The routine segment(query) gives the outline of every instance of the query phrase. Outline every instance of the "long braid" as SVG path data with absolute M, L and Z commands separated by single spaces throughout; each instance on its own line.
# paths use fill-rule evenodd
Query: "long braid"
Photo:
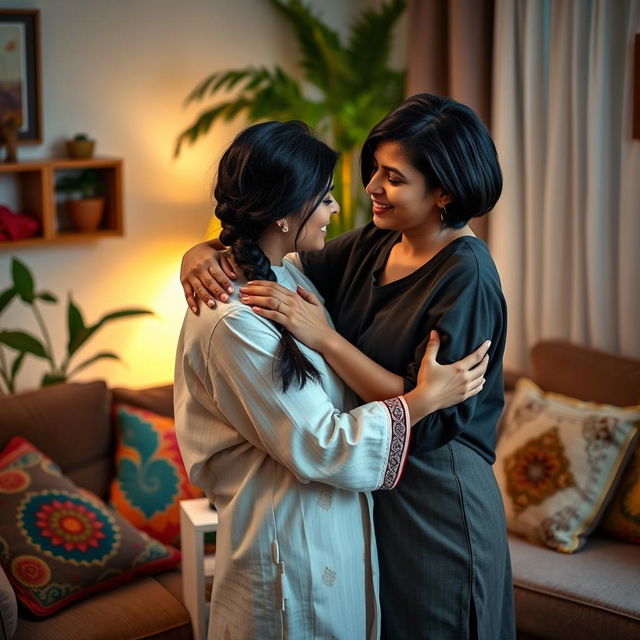
M 220 236 L 221 241 L 230 248 L 234 261 L 242 270 L 247 280 L 260 280 L 277 281 L 268 258 L 261 248 L 258 241 L 266 225 L 251 219 L 251 214 L 237 215 L 232 206 L 224 197 L 222 193 L 217 193 L 218 201 L 216 208 L 216 216 L 221 220 L 223 230 Z M 282 384 L 285 393 L 294 378 L 301 389 L 308 380 L 320 381 L 321 377 L 319 371 L 303 354 L 290 332 L 278 323 L 274 322 L 274 326 L 279 330 L 281 336 L 277 352 L 278 371 Z

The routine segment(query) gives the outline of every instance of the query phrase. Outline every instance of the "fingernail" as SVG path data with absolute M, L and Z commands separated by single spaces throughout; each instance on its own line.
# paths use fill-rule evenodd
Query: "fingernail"
M 239 291 L 242 292 L 247 290 L 247 287 L 245 286 L 241 287 L 240 287 Z
M 193 313 L 196 313 L 197 311 L 197 307 L 193 306 L 192 305 L 191 309 Z
M 220 295 L 220 300 L 223 302 L 227 302 L 229 298 L 228 299 L 228 295 L 223 293 L 223 294 Z
M 241 302 L 245 303 L 249 301 L 249 297 L 248 296 L 244 296 L 240 295 L 239 298 Z
M 233 287 L 229 286 L 227 289 L 227 291 L 229 294 L 233 294 L 234 290 Z
M 214 300 L 210 299 L 205 303 L 211 308 L 213 308 L 215 307 L 215 303 Z
M 487 346 L 490 346 L 491 345 L 491 341 L 489 340 L 486 341 Z

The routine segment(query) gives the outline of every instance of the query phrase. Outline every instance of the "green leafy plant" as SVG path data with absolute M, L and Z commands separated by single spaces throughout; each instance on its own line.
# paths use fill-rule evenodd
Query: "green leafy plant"
M 41 338 L 24 331 L 0 329 L 0 379 L 4 384 L 4 391 L 14 393 L 16 378 L 26 356 L 30 355 L 47 361 L 50 367 L 41 380 L 42 386 L 65 381 L 81 370 L 101 359 L 120 359 L 114 352 L 102 351 L 79 363 L 72 366 L 71 361 L 76 358 L 77 353 L 96 332 L 106 324 L 120 318 L 153 314 L 150 310 L 138 308 L 123 309 L 103 315 L 95 324 L 87 325 L 79 308 L 68 294 L 67 315 L 68 337 L 65 356 L 59 364 L 55 359 L 52 341 L 39 305 L 41 303 L 58 303 L 57 297 L 46 291 L 36 291 L 33 275 L 26 265 L 13 257 L 11 263 L 12 286 L 0 293 L 0 315 L 14 299 L 18 299 L 31 308 L 41 332 Z M 5 351 L 6 347 L 17 353 L 11 362 Z
M 342 212 L 330 228 L 332 236 L 354 227 L 357 222 L 358 187 L 354 182 L 355 149 L 363 142 L 371 128 L 403 99 L 405 73 L 388 67 L 394 28 L 405 7 L 405 0 L 390 0 L 382 4 L 378 10 L 366 9 L 352 24 L 346 44 L 341 41 L 338 33 L 323 22 L 300 0 L 268 0 L 292 26 L 299 45 L 304 82 L 299 82 L 281 68 L 250 67 L 213 73 L 193 89 L 185 103 L 198 102 L 218 93 L 237 90 L 234 98 L 216 104 L 199 115 L 193 124 L 183 131 L 177 139 L 175 153 L 177 157 L 184 142 L 193 143 L 208 132 L 213 123 L 221 119 L 229 121 L 242 113 L 252 122 L 268 119 L 302 119 L 327 138 L 341 155 L 335 178 L 336 196 L 341 204 Z M 311 97 L 304 91 L 303 84 L 313 88 Z
M 98 172 L 94 169 L 87 169 L 75 174 L 65 175 L 59 178 L 56 183 L 56 191 L 66 194 L 71 198 L 85 199 L 98 197 L 104 194 L 106 190 Z

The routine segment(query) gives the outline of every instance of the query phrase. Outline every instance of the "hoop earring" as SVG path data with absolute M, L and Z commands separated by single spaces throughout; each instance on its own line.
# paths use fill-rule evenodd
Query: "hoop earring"
M 445 220 L 446 214 L 446 206 L 441 204 L 440 209 L 441 207 L 440 218 L 441 224 L 443 227 L 446 226 Z

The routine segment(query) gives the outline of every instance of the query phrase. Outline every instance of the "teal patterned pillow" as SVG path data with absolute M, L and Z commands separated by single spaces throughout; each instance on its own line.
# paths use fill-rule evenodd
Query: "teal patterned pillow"
M 181 457 L 176 437 L 173 418 L 159 415 L 147 410 L 124 403 L 114 403 L 113 411 L 117 441 L 115 457 L 116 473 L 111 485 L 110 505 L 138 529 L 144 531 L 161 542 L 175 546 L 179 546 L 180 522 L 179 500 L 202 497 L 202 491 L 191 485 Z
M 97 496 L 74 485 L 55 464 L 26 440 L 16 437 L 11 440 L 0 456 L 0 561 L 20 600 L 36 616 L 50 615 L 77 600 L 94 593 L 112 588 L 141 574 L 153 573 L 176 566 L 181 558 L 178 551 L 155 540 L 137 530 L 119 515 L 107 507 Z

